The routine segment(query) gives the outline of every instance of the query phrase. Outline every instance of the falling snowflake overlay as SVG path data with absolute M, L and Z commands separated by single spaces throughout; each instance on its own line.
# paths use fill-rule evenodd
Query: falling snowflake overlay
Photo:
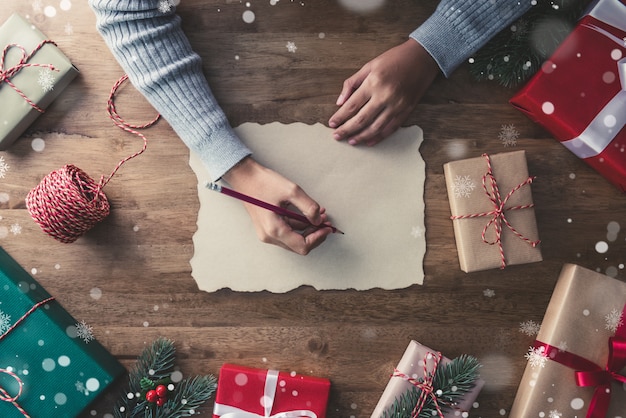
M 622 313 L 616 309 L 612 309 L 610 313 L 605 316 L 605 328 L 612 333 L 615 333 L 619 327 L 623 325 Z
M 419 226 L 413 226 L 411 232 L 411 236 L 416 239 L 424 236 L 424 228 Z
M 50 68 L 44 68 L 39 70 L 39 77 L 37 82 L 44 92 L 49 92 L 53 90 L 55 81 L 55 78 Z
M 487 297 L 491 298 L 495 296 L 495 291 L 492 289 L 485 289 L 484 291 L 483 289 L 483 294 L 486 298 Z
M 10 315 L 6 314 L 2 311 L 0 311 L 0 335 L 4 334 L 11 326 L 11 319 Z
M 537 335 L 540 329 L 541 325 L 532 320 L 528 320 L 528 321 L 521 322 L 519 327 L 519 331 L 526 335 L 531 336 Z
M 569 346 L 566 341 L 561 341 L 557 346 L 558 351 L 560 352 L 564 352 L 568 351 Z
M 68 24 L 67 22 L 64 28 L 64 31 L 66 35 L 72 35 L 74 32 L 72 24 L 68 22 Z
M 297 51 L 297 47 L 294 42 L 290 41 L 288 41 L 286 45 L 287 50 L 291 53 L 295 53 Z
M 545 352 L 545 348 L 543 347 L 535 348 L 530 346 L 529 349 L 525 356 L 529 364 L 533 368 L 539 367 L 541 368 L 545 367 L 546 361 L 547 363 L 548 358 Z
M 0 178 L 4 178 L 10 167 L 5 161 L 3 156 L 0 156 Z
M 93 332 L 93 328 L 90 326 L 83 320 L 75 325 L 76 329 L 77 336 L 81 339 L 86 343 L 88 343 L 96 338 L 94 337 Z
M 469 198 L 472 192 L 476 187 L 475 183 L 474 183 L 469 175 L 462 176 L 458 174 L 455 178 L 453 185 L 453 192 L 455 197 L 460 198 Z
M 22 230 L 22 226 L 17 223 L 13 224 L 12 224 L 10 228 L 10 232 L 14 235 L 16 235 L 21 234 Z
M 158 9 L 161 13 L 169 13 L 172 9 L 173 5 L 170 0 L 162 0 L 159 2 Z
M 517 146 L 517 139 L 519 138 L 520 134 L 512 123 L 508 125 L 502 125 L 499 135 L 499 139 L 505 147 L 513 146 Z
M 77 391 L 82 393 L 86 395 L 86 396 L 89 395 L 89 391 L 86 387 L 83 381 L 76 381 L 75 383 L 75 387 Z
M 562 413 L 561 413 L 557 410 L 551 410 L 549 413 L 548 417 L 551 418 L 560 418 L 562 417 Z

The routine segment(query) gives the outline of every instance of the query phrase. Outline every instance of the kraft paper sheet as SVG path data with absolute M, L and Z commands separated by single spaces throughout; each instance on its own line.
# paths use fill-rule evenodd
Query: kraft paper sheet
M 264 125 L 246 123 L 234 129 L 253 152 L 255 159 L 297 183 L 326 209 L 334 225 L 346 234 L 331 234 L 323 244 L 304 257 L 259 241 L 252 223 L 241 202 L 205 188 L 206 182 L 211 180 L 198 157 L 191 154 L 190 165 L 197 175 L 200 206 L 197 231 L 193 238 L 195 252 L 191 260 L 192 274 L 200 289 L 209 292 L 227 288 L 237 291 L 257 291 L 286 292 L 305 284 L 318 289 L 349 289 L 364 290 L 373 288 L 396 289 L 423 283 L 423 258 L 425 253 L 424 194 L 425 164 L 418 150 L 423 138 L 420 127 L 402 128 L 391 137 L 374 147 L 352 146 L 332 139 L 332 130 L 320 124 L 310 125 L 296 123 L 285 125 L 277 122 Z

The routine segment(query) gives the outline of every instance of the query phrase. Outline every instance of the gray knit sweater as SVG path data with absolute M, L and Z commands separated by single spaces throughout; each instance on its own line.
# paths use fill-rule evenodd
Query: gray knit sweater
M 225 115 L 216 101 L 202 72 L 201 59 L 192 49 L 180 26 L 180 19 L 173 8 L 161 7 L 166 0 L 89 0 L 90 5 L 97 15 L 97 27 L 114 55 L 134 85 L 169 123 L 187 146 L 201 158 L 212 179 L 218 179 L 238 162 L 250 153 L 233 131 Z M 442 0 L 431 17 L 409 35 L 424 46 L 437 62 L 446 77 L 494 35 L 528 10 L 532 0 Z

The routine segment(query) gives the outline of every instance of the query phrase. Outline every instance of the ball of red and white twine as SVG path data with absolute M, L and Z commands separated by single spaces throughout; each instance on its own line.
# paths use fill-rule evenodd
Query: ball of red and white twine
M 115 93 L 122 84 L 127 80 L 129 76 L 125 75 L 114 84 L 107 102 L 107 113 L 116 126 L 143 139 L 143 146 L 141 150 L 121 160 L 108 177 L 102 176 L 98 183 L 78 167 L 67 165 L 45 176 L 38 185 L 29 192 L 26 198 L 26 206 L 31 216 L 44 232 L 61 242 L 66 243 L 72 243 L 108 216 L 110 212 L 110 204 L 102 189 L 106 185 L 125 162 L 139 155 L 145 151 L 147 146 L 147 140 L 145 136 L 136 130 L 150 127 L 159 120 L 160 114 L 149 122 L 141 125 L 133 125 L 126 122 L 117 112 L 114 102 Z

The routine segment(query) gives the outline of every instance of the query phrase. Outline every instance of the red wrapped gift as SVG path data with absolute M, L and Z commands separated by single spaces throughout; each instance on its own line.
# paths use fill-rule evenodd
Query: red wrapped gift
M 224 364 L 220 370 L 216 397 L 213 414 L 213 418 L 261 418 L 278 416 L 288 418 L 325 418 L 330 385 L 330 380 L 323 378 L 299 375 L 294 372 L 286 373 L 273 370 L 258 369 L 229 364 Z
M 567 148 L 622 190 L 626 191 L 626 92 L 626 0 L 599 0 L 593 4 L 571 33 L 543 65 L 541 70 L 509 101 L 532 120 L 547 129 Z

